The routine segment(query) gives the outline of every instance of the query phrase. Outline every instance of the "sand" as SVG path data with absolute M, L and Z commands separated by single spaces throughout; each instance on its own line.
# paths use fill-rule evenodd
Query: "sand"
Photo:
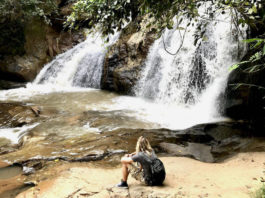
M 62 165 L 66 168 L 59 167 L 57 172 L 58 176 L 54 179 L 41 182 L 35 187 L 18 195 L 18 198 L 27 197 L 25 198 L 36 197 L 46 198 L 87 197 L 150 197 L 175 197 L 179 198 L 184 197 L 196 198 L 200 197 L 223 198 L 249 198 L 251 193 L 255 191 L 261 185 L 260 178 L 264 176 L 265 166 L 265 152 L 257 153 L 241 153 L 221 163 L 205 163 L 185 157 L 161 157 L 166 169 L 167 175 L 163 187 L 149 187 L 139 183 L 130 177 L 128 181 L 129 187 L 129 191 L 113 188 L 114 185 L 120 181 L 121 175 L 120 167 L 110 168 L 96 168 L 87 164 L 74 164 Z

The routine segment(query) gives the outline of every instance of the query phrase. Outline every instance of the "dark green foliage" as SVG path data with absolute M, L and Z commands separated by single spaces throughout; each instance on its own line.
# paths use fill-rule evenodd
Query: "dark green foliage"
M 8 55 L 14 56 L 15 55 L 23 55 L 25 52 L 24 46 L 25 40 L 25 25 L 35 20 L 41 20 L 47 23 L 50 23 L 50 19 L 49 17 L 53 14 L 57 12 L 57 6 L 56 1 L 52 0 L 2 0 L 0 3 L 0 59 L 2 59 Z
M 263 60 L 265 57 L 265 34 L 258 36 L 261 38 L 250 38 L 252 39 L 242 40 L 245 42 L 249 44 L 249 52 L 247 57 L 241 62 L 232 66 L 231 69 L 231 70 L 239 68 L 241 69 L 243 68 L 244 72 L 252 73 L 253 72 L 257 72 L 260 70 L 265 68 L 265 64 Z M 247 68 L 246 66 L 247 64 Z
M 111 33 L 113 33 L 115 29 L 120 30 L 124 24 L 133 20 L 139 16 L 149 15 L 149 17 L 153 17 L 157 26 L 158 32 L 166 27 L 172 28 L 173 24 L 172 20 L 175 15 L 182 10 L 185 10 L 185 14 L 187 14 L 190 16 L 197 16 L 197 10 L 196 5 L 193 0 L 184 1 L 162 0 L 83 0 L 78 0 L 73 7 L 73 12 L 68 18 L 66 25 L 77 28 L 81 25 L 85 24 L 89 28 L 99 29 L 104 35 Z
M 193 0 L 77 0 L 73 7 L 73 12 L 68 18 L 66 25 L 67 25 L 73 28 L 77 28 L 84 25 L 95 30 L 100 30 L 105 35 L 113 33 L 115 29 L 120 29 L 125 23 L 130 21 L 139 16 L 147 15 L 153 18 L 152 27 L 155 25 L 157 32 L 161 32 L 165 28 L 172 28 L 173 24 L 172 20 L 174 16 L 180 16 L 184 15 L 190 19 L 199 17 L 198 8 L 205 1 Z M 210 1 L 216 6 L 214 12 L 232 12 L 235 25 L 239 26 L 240 24 L 244 25 L 248 24 L 252 28 L 258 30 L 264 23 L 265 19 L 264 10 L 264 6 L 261 1 L 241 0 L 225 0 L 221 1 L 214 0 Z
M 30 20 L 34 18 L 40 18 L 44 20 L 44 21 L 48 23 L 50 22 L 49 17 L 52 13 L 56 12 L 57 8 L 57 6 L 56 1 L 52 0 L 2 0 L 0 4 L 0 23 L 2 23 L 12 21 L 17 21 L 24 22 Z

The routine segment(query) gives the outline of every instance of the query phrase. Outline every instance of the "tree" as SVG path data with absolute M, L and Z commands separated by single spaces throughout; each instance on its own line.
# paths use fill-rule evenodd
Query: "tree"
M 15 21 L 21 22 L 23 23 L 30 20 L 34 18 L 39 18 L 43 19 L 46 23 L 50 23 L 49 16 L 57 11 L 57 6 L 56 1 L 52 0 L 2 0 L 4 1 L 0 3 L 0 23 L 3 23 Z
M 199 0 L 77 0 L 73 7 L 73 11 L 67 20 L 66 25 L 76 29 L 81 26 L 85 26 L 91 29 L 92 31 L 97 30 L 101 31 L 104 36 L 114 32 L 115 29 L 120 30 L 126 22 L 133 21 L 136 17 L 140 18 L 145 15 L 154 18 L 153 22 L 156 26 L 157 33 L 166 28 L 172 28 L 173 24 L 173 17 L 183 15 L 191 19 L 193 19 L 200 16 L 198 12 L 198 7 L 205 1 Z M 216 11 L 224 12 L 228 11 L 233 12 L 234 21 L 236 25 L 248 25 L 257 30 L 261 24 L 264 25 L 265 17 L 264 7 L 260 0 L 255 1 L 249 0 L 223 0 L 221 1 L 215 0 L 210 1 L 216 5 Z

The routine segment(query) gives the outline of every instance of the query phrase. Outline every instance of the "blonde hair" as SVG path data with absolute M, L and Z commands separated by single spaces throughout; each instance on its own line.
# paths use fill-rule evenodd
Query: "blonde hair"
M 153 149 L 152 148 L 149 142 L 145 137 L 141 136 L 140 136 L 137 141 L 136 148 L 136 153 L 140 152 L 144 152 L 151 156 L 152 154 Z

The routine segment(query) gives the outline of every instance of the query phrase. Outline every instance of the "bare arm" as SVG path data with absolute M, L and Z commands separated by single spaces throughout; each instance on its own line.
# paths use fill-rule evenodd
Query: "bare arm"
M 135 155 L 136 153 L 137 152 L 132 152 L 134 153 L 129 154 L 130 157 Z

